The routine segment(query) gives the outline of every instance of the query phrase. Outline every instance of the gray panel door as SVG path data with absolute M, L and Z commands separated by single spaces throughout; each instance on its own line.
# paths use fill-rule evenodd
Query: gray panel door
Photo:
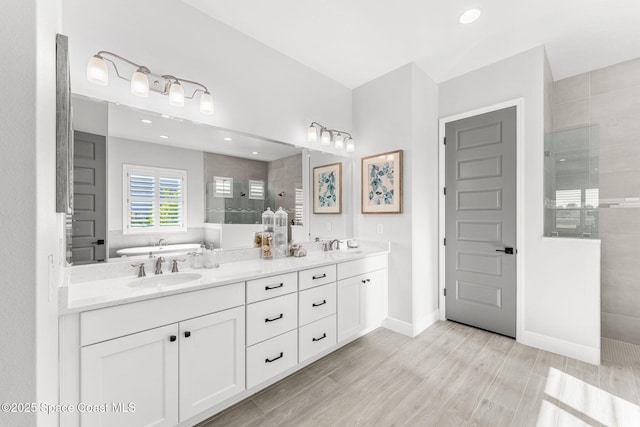
M 74 264 L 85 264 L 106 260 L 106 149 L 104 136 L 74 131 L 74 206 L 72 224 L 72 259 Z
M 446 244 L 445 249 L 446 263 L 446 318 L 512 337 L 516 334 L 516 106 L 448 123 L 445 130 L 446 144 Z

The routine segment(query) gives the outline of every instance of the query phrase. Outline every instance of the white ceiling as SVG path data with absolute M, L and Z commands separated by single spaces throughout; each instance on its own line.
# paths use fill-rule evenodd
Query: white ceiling
M 235 0 L 231 1 L 181 0 L 185 3 L 283 53 L 350 88 L 354 88 L 408 63 L 415 62 L 437 83 L 543 44 L 546 48 L 554 77 L 557 80 L 640 56 L 640 0 L 395 0 Z M 483 13 L 479 20 L 469 25 L 458 24 L 458 15 L 470 8 L 482 9 Z
M 261 161 L 271 161 L 301 153 L 301 149 L 290 145 L 244 134 L 172 117 L 164 117 L 157 113 L 136 109 L 126 106 L 109 103 L 108 128 L 109 136 L 172 146 L 182 148 L 215 153 Z M 152 123 L 143 123 L 142 120 L 148 120 Z M 160 135 L 168 136 L 164 140 Z M 232 138 L 228 142 L 225 138 Z

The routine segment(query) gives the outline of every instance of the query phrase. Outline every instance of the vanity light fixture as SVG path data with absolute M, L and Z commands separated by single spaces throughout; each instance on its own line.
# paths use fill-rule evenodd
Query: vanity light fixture
M 144 97 L 148 97 L 150 91 L 155 92 L 168 97 L 170 106 L 183 107 L 186 99 L 194 99 L 200 92 L 199 103 L 200 113 L 207 115 L 214 115 L 214 105 L 213 98 L 207 87 L 198 82 L 169 75 L 159 75 L 152 73 L 150 69 L 114 53 L 106 51 L 100 51 L 89 59 L 87 67 L 87 80 L 92 83 L 103 86 L 108 85 L 108 68 L 107 63 L 111 63 L 115 71 L 117 77 L 130 82 L 130 90 L 133 95 Z M 130 79 L 121 74 L 118 65 L 123 68 L 128 67 L 133 69 Z M 150 77 L 153 84 L 149 85 Z M 185 86 L 188 92 L 185 96 Z
M 329 146 L 333 141 L 335 149 L 340 150 L 346 148 L 347 152 L 355 152 L 355 143 L 350 133 L 334 129 L 330 129 L 316 122 L 312 122 L 308 129 L 308 141 L 314 143 L 318 141 L 318 131 L 320 134 L 320 145 Z
M 466 11 L 459 17 L 459 22 L 462 24 L 469 24 L 475 21 L 480 17 L 481 13 L 482 12 L 478 9 L 470 9 Z

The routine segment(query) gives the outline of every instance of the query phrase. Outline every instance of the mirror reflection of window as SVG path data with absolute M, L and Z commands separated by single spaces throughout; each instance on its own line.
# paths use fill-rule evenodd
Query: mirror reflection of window
M 214 179 L 214 197 L 223 198 L 233 198 L 233 178 L 227 177 L 219 177 L 215 176 Z
M 303 225 L 304 205 L 304 194 L 302 188 L 295 188 L 295 202 L 294 221 L 294 225 Z
M 264 181 L 253 180 L 249 180 L 249 199 L 258 200 L 264 200 L 265 196 L 265 186 Z

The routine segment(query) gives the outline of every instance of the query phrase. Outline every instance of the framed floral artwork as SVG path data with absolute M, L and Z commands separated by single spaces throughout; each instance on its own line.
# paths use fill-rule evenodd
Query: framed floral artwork
M 314 214 L 341 214 L 342 178 L 342 162 L 326 165 L 313 168 L 313 210 Z
M 361 213 L 366 214 L 393 213 L 401 213 L 402 209 L 402 150 L 398 150 L 362 158 L 361 163 L 362 178 L 361 181 Z

